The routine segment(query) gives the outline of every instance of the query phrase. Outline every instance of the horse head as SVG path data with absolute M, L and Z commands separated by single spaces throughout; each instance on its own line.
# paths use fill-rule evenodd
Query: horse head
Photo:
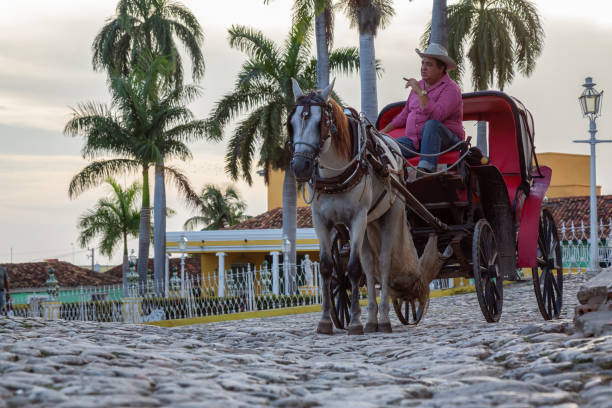
M 288 135 L 291 141 L 292 154 L 291 169 L 298 181 L 307 181 L 313 176 L 318 158 L 322 150 L 326 149 L 325 144 L 335 130 L 333 118 L 334 114 L 332 103 L 329 98 L 334 85 L 334 80 L 329 86 L 322 90 L 309 92 L 304 94 L 296 80 L 292 78 L 293 91 L 295 100 L 295 107 L 290 113 L 287 121 Z

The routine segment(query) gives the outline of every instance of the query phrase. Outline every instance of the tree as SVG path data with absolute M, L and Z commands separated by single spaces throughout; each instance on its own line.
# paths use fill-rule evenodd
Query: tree
M 82 192 L 101 183 L 110 176 L 141 170 L 143 180 L 142 206 L 139 233 L 139 259 L 148 260 L 150 237 L 150 219 L 149 168 L 154 165 L 157 179 L 160 173 L 168 176 L 190 204 L 201 205 L 197 194 L 192 188 L 187 178 L 176 168 L 164 165 L 164 159 L 176 158 L 182 160 L 191 159 L 191 152 L 185 143 L 202 136 L 203 121 L 192 120 L 193 114 L 184 106 L 199 94 L 196 86 L 181 86 L 169 90 L 159 84 L 165 77 L 154 72 L 167 68 L 163 59 L 155 58 L 153 62 L 143 62 L 143 66 L 126 77 L 116 75 L 112 77 L 112 103 L 110 107 L 91 103 L 79 105 L 73 112 L 73 118 L 66 124 L 64 132 L 72 136 L 85 135 L 85 144 L 82 151 L 83 157 L 93 159 L 112 154 L 118 158 L 95 160 L 73 177 L 69 187 L 69 195 L 73 198 Z M 165 237 L 165 202 L 155 205 L 163 215 L 156 216 L 158 233 Z M 146 281 L 147 261 L 138 263 L 139 280 Z M 156 266 L 155 275 L 158 281 L 163 278 L 163 260 L 164 252 L 161 252 L 162 266 Z
M 378 113 L 377 92 L 377 71 L 375 54 L 374 39 L 379 28 L 385 28 L 391 17 L 395 14 L 391 0 L 342 0 L 346 14 L 350 21 L 351 27 L 357 27 L 359 30 L 360 46 L 359 45 L 360 59 L 361 97 L 361 110 L 372 123 L 376 121 Z
M 79 217 L 78 227 L 81 231 L 78 238 L 80 245 L 84 248 L 94 239 L 99 236 L 101 240 L 99 246 L 100 253 L 110 258 L 118 245 L 123 243 L 123 266 L 122 270 L 123 284 L 127 284 L 128 260 L 127 238 L 138 236 L 140 213 L 136 204 L 138 197 L 142 192 L 142 184 L 135 182 L 124 190 L 113 178 L 107 178 L 106 183 L 112 188 L 112 195 L 99 200 L 94 207 Z
M 201 46 L 204 38 L 201 26 L 191 11 L 179 2 L 167 0 L 119 0 L 116 7 L 116 14 L 107 21 L 95 38 L 92 45 L 93 54 L 92 63 L 95 70 L 106 70 L 110 73 L 117 73 L 123 76 L 128 76 L 142 55 L 148 52 L 169 56 L 171 62 L 175 69 L 171 76 L 173 84 L 180 84 L 183 80 L 183 74 L 182 63 L 175 39 L 179 40 L 190 55 L 192 66 L 192 75 L 195 81 L 203 76 L 205 66 Z
M 294 0 L 293 11 L 293 20 L 292 25 L 296 26 L 300 24 L 311 24 L 313 15 L 315 18 L 315 33 L 317 56 L 317 89 L 325 89 L 329 84 L 329 50 L 333 42 L 333 7 L 332 0 Z
M 227 94 L 218 102 L 207 120 L 206 133 L 210 139 L 220 141 L 223 137 L 223 130 L 229 122 L 245 112 L 247 117 L 241 120 L 230 138 L 226 156 L 226 172 L 235 180 L 242 176 L 250 185 L 252 181 L 251 172 L 255 152 L 259 150 L 258 164 L 263 167 L 266 183 L 271 168 L 286 169 L 283 187 L 283 233 L 291 243 L 289 263 L 295 265 L 297 189 L 295 178 L 289 168 L 289 153 L 286 148 L 287 134 L 283 124 L 294 105 L 291 78 L 296 78 L 302 88 L 309 89 L 317 87 L 316 59 L 310 58 L 310 41 L 312 33 L 312 21 L 308 24 L 298 24 L 292 28 L 282 49 L 257 30 L 241 26 L 232 26 L 229 31 L 230 46 L 245 52 L 249 58 L 243 64 L 233 91 Z M 329 53 L 330 72 L 352 73 L 358 69 L 359 54 L 356 48 L 342 48 Z
M 448 37 L 447 14 L 447 0 L 433 0 L 432 14 L 431 33 L 431 42 L 439 44 L 448 49 Z
M 528 76 L 533 72 L 537 57 L 542 53 L 544 33 L 536 6 L 530 0 L 461 0 L 456 4 L 449 6 L 447 16 L 449 48 L 449 56 L 457 61 L 458 69 L 452 73 L 455 79 L 460 81 L 465 71 L 465 59 L 469 60 L 473 90 L 487 90 L 495 81 L 500 90 L 513 81 L 516 70 L 523 75 Z M 484 122 L 479 122 L 478 131 L 478 145 L 486 153 L 486 130 Z M 424 48 L 429 42 L 430 24 L 421 40 L 421 44 Z M 467 54 L 463 53 L 467 46 Z
M 200 198 L 204 205 L 201 215 L 192 217 L 185 221 L 184 226 L 185 230 L 192 230 L 201 225 L 205 227 L 201 230 L 216 230 L 225 228 L 239 223 L 245 219 L 244 211 L 246 208 L 246 203 L 242 201 L 238 192 L 233 186 L 227 186 L 223 192 L 218 186 L 208 184 L 203 187 Z

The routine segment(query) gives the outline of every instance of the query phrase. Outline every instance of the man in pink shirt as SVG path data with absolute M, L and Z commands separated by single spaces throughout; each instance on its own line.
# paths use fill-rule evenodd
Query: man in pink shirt
M 432 42 L 425 52 L 416 51 L 421 58 L 421 72 L 422 80 L 418 82 L 415 78 L 406 79 L 405 87 L 411 90 L 404 109 L 387 125 L 380 131 L 387 133 L 397 128 L 405 128 L 405 136 L 396 139 L 402 149 L 404 157 L 409 158 L 417 155 L 407 150 L 426 154 L 435 154 L 454 146 L 460 141 L 465 139 L 465 132 L 462 125 L 463 107 L 461 91 L 458 85 L 448 76 L 447 71 L 457 68 L 456 63 L 449 57 L 445 48 L 438 44 Z M 418 167 L 423 173 L 434 172 L 437 166 L 438 156 L 434 157 L 421 157 Z

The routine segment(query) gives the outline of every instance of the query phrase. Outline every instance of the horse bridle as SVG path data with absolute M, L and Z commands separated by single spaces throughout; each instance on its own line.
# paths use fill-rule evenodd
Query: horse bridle
M 336 127 L 333 121 L 333 113 L 331 103 L 323 99 L 320 95 L 315 92 L 310 92 L 297 98 L 294 109 L 289 113 L 287 123 L 287 129 L 290 140 L 290 148 L 292 157 L 303 157 L 316 163 L 322 148 L 325 143 L 336 131 Z M 310 110 L 311 106 L 319 106 L 321 109 L 320 134 L 319 142 L 318 146 L 311 143 L 299 140 L 296 143 L 293 139 L 293 127 L 291 123 L 291 119 L 300 105 L 302 107 L 300 132 L 298 136 L 300 140 L 305 127 L 306 121 L 310 118 L 311 114 Z M 295 152 L 295 146 L 302 144 L 308 146 L 310 151 Z M 307 181 L 312 177 L 312 173 L 308 178 L 298 179 L 299 182 Z M 317 167 L 316 164 L 313 168 L 313 174 Z

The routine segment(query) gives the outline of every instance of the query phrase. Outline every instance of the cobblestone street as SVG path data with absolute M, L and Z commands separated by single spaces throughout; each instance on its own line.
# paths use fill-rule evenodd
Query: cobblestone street
M 564 312 L 561 320 L 546 322 L 539 316 L 531 282 L 505 286 L 503 315 L 499 324 L 486 324 L 474 293 L 433 299 L 426 317 L 418 327 L 403 327 L 392 312 L 393 333 L 349 337 L 340 330 L 330 337 L 314 334 L 319 313 L 206 324 L 170 329 L 148 326 L 76 322 L 46 322 L 34 319 L 0 318 L 0 407 L 37 406 L 79 407 L 140 406 L 174 406 L 241 407 L 264 406 L 303 407 L 325 406 L 334 407 L 418 406 L 431 407 L 542 407 L 612 407 L 612 336 L 585 339 L 569 334 L 580 277 L 569 277 L 565 281 Z

